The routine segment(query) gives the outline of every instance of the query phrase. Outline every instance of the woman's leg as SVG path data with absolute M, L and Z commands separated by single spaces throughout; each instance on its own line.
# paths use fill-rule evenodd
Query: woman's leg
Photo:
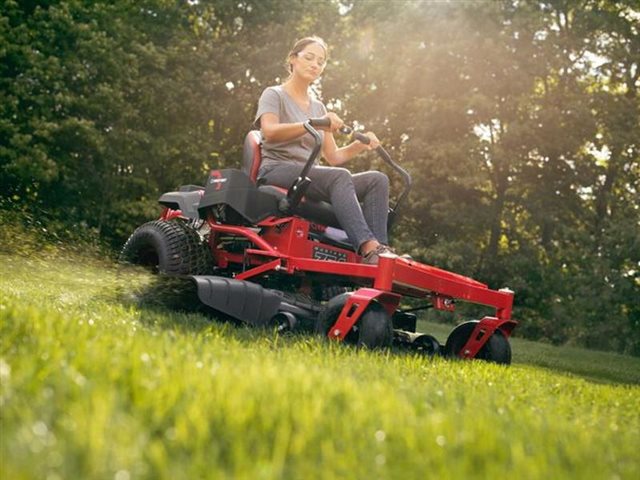
M 388 244 L 388 222 L 389 200 L 389 179 L 385 174 L 377 171 L 369 171 L 353 175 L 352 179 L 358 199 L 362 204 L 362 210 L 366 221 L 376 239 L 381 243 Z
M 316 166 L 311 169 L 308 176 L 312 181 L 305 195 L 311 199 L 326 201 L 331 203 L 335 214 L 338 221 L 345 231 L 356 251 L 367 241 L 377 239 L 369 227 L 359 203 L 351 174 L 346 168 Z M 303 165 L 292 162 L 288 163 L 284 162 L 265 171 L 262 176 L 268 184 L 289 188 L 303 169 Z

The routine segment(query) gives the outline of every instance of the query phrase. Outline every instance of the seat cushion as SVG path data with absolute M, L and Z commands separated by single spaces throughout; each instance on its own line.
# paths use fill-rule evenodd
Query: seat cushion
M 324 225 L 340 229 L 342 228 L 334 214 L 331 204 L 327 202 L 310 200 L 304 197 L 293 213 L 308 220 Z M 259 186 L 259 190 L 274 196 L 279 200 L 286 197 L 287 190 L 283 188 L 270 185 Z

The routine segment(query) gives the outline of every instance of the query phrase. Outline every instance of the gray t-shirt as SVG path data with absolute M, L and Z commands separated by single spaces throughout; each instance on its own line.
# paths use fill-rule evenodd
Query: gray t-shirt
M 324 116 L 327 112 L 326 107 L 318 100 L 312 97 L 309 112 L 305 112 L 289 95 L 281 85 L 266 88 L 260 97 L 254 124 L 256 128 L 260 128 L 260 117 L 266 113 L 272 113 L 277 115 L 280 123 L 292 123 L 303 122 L 311 118 L 318 118 Z M 314 143 L 313 137 L 308 133 L 302 136 L 286 142 L 268 142 L 263 139 L 262 148 L 262 158 L 261 171 L 267 169 L 276 162 L 291 161 L 306 162 L 313 149 Z M 324 131 L 319 131 L 322 139 L 324 138 Z

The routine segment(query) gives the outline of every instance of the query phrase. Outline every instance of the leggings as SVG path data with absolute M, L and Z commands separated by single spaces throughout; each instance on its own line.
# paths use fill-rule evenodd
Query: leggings
M 344 168 L 334 167 L 314 166 L 307 175 L 311 183 L 305 195 L 309 199 L 329 202 L 332 206 L 337 219 L 357 252 L 364 242 L 374 239 L 383 244 L 388 244 L 387 227 L 389 204 L 389 181 L 386 175 L 377 171 L 371 171 L 355 174 Z M 264 163 L 260 170 L 260 176 L 267 184 L 289 188 L 304 168 L 304 164 L 290 161 Z

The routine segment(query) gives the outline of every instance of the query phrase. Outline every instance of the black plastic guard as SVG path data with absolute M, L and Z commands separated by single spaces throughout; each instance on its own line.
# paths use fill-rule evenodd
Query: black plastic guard
M 282 298 L 276 291 L 268 290 L 257 284 L 245 281 L 215 276 L 192 276 L 197 286 L 197 291 L 200 301 L 216 310 L 254 326 L 266 326 L 277 313 L 281 304 Z
M 201 197 L 201 191 L 196 190 L 188 191 L 183 190 L 181 186 L 181 191 L 175 192 L 167 192 L 160 197 L 158 201 L 163 206 L 176 210 L 180 210 L 184 216 L 194 219 L 199 219 L 198 207 Z
M 207 210 L 222 204 L 237 214 L 227 219 L 225 223 L 240 224 L 255 224 L 269 216 L 278 215 L 279 211 L 275 197 L 259 190 L 245 172 L 232 169 L 212 170 L 207 182 L 204 193 L 199 202 L 198 209 L 201 218 L 207 218 Z

